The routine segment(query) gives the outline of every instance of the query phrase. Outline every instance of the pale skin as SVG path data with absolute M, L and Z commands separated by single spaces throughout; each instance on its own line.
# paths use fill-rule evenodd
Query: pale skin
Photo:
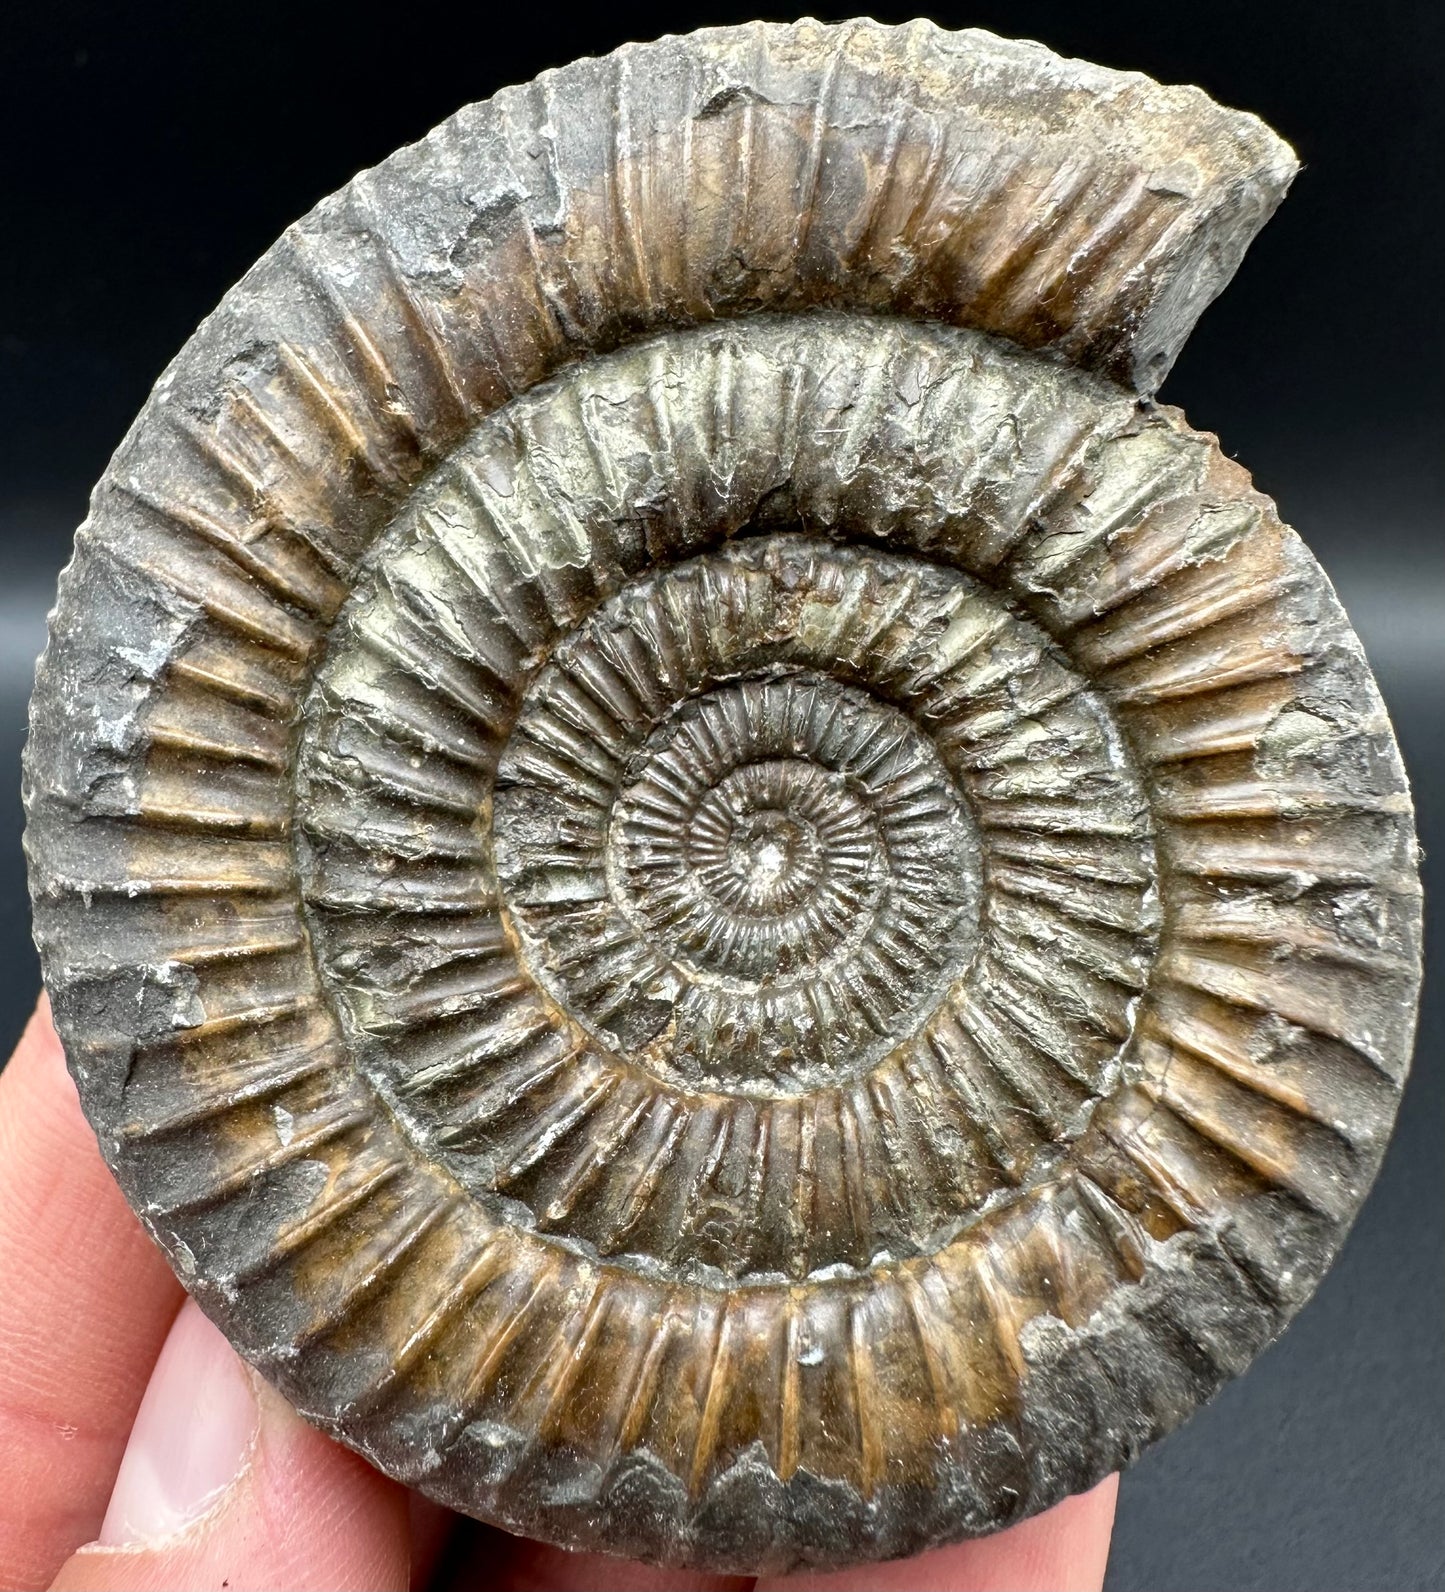
M 43 1000 L 0 1079 L 0 1510 L 0 1587 L 160 1592 L 164 1589 L 325 1589 L 485 1588 L 493 1592 L 699 1592 L 715 1588 L 791 1588 L 795 1592 L 1096 1592 L 1103 1584 L 1118 1478 L 1001 1534 L 906 1561 L 823 1575 L 752 1579 L 662 1571 L 618 1560 L 565 1552 L 471 1525 L 459 1536 L 452 1516 L 416 1497 L 310 1428 L 249 1370 L 191 1302 L 128 1208 L 97 1152 Z

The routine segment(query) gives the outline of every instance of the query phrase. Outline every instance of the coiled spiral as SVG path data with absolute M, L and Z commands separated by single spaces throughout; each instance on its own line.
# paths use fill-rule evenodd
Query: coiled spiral
M 470 109 L 322 204 L 240 283 L 169 370 L 101 483 L 63 587 L 31 717 L 28 850 L 46 978 L 84 1104 L 129 1198 L 206 1309 L 310 1418 L 440 1500 L 554 1541 L 737 1570 L 893 1556 L 1009 1523 L 1122 1465 L 1243 1367 L 1310 1293 L 1370 1183 L 1407 1065 L 1418 965 L 1418 886 L 1407 788 L 1369 670 L 1318 566 L 1235 464 L 1147 395 L 1289 181 L 1290 155 L 1259 123 L 1181 91 L 976 34 L 803 23 L 718 30 L 581 63 Z

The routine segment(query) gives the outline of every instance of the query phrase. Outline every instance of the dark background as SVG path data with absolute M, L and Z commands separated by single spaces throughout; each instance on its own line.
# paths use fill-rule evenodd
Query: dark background
M 20 1028 L 37 988 L 20 851 L 19 759 L 26 695 L 55 578 L 95 480 L 160 370 L 217 299 L 285 225 L 334 188 L 474 98 L 625 40 L 778 12 L 765 5 L 597 6 L 586 19 L 539 5 L 249 3 L 0 3 L 0 1055 Z M 1425 849 L 1445 855 L 1445 551 L 1441 545 L 1445 434 L 1442 422 L 1445 7 L 1438 3 L 1312 4 L 1246 0 L 1118 0 L 1098 6 L 1051 0 L 920 6 L 939 23 L 1038 38 L 1057 51 L 1204 87 L 1220 100 L 1257 111 L 1296 145 L 1306 169 L 1223 299 L 1209 311 L 1163 392 L 1247 465 L 1319 554 L 1364 639 L 1391 709 L 1416 788 Z M 1258 1366 L 1126 1477 L 1108 1584 L 1115 1591 L 1405 1592 L 1445 1587 L 1445 1294 L 1440 985 L 1428 986 L 1415 1071 L 1386 1167 L 1339 1264 L 1291 1332 Z M 875 6 L 880 21 L 906 21 L 912 9 Z

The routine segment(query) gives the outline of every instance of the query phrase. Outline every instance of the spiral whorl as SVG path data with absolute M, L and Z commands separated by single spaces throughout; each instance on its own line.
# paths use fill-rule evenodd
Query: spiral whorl
M 1261 123 L 1179 90 L 975 33 L 807 23 L 715 30 L 580 63 L 467 110 L 320 205 L 246 276 L 168 371 L 95 493 L 39 674 L 27 760 L 28 850 L 44 972 L 82 1100 L 129 1199 L 205 1308 L 311 1419 L 441 1501 L 554 1541 L 738 1571 L 899 1555 L 1010 1523 L 1122 1466 L 1244 1367 L 1313 1290 L 1371 1182 L 1407 1066 L 1418 977 L 1418 883 L 1408 791 L 1378 692 L 1323 573 L 1237 466 L 1148 395 L 1288 183 L 1293 159 Z

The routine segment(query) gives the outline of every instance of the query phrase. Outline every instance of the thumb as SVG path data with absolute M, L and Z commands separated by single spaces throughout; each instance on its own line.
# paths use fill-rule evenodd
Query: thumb
M 97 1542 L 80 1549 L 62 1566 L 52 1588 L 121 1592 L 150 1592 L 289 1588 L 343 1592 L 407 1588 L 410 1555 L 405 1491 L 305 1424 L 237 1355 L 194 1303 L 187 1300 L 170 1331 L 140 1406 Z

